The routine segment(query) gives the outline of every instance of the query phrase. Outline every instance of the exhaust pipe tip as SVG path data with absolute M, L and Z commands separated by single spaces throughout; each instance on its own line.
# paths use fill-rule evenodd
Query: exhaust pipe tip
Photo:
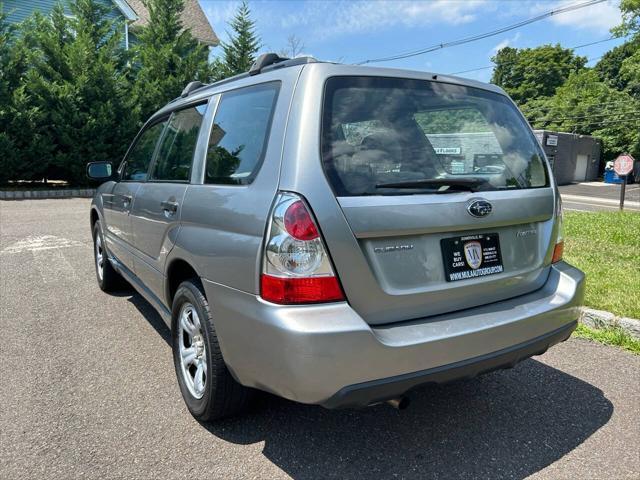
M 410 399 L 405 396 L 404 396 L 392 399 L 386 401 L 386 403 L 397 410 L 402 410 L 406 409 L 409 405 L 410 403 Z

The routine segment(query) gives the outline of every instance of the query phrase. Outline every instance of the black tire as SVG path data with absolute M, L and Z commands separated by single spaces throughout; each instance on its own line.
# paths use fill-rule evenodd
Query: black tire
M 199 279 L 195 278 L 182 282 L 179 286 L 173 299 L 172 312 L 172 346 L 175 369 L 179 385 L 184 400 L 193 417 L 202 422 L 208 422 L 235 415 L 248 408 L 252 395 L 252 390 L 239 384 L 232 376 L 225 363 L 221 352 L 210 308 Z M 191 393 L 182 370 L 179 342 L 189 342 L 185 338 L 178 325 L 179 317 L 183 307 L 187 303 L 193 306 L 199 318 L 201 326 L 200 330 L 204 341 L 207 366 L 202 397 L 198 398 Z
M 107 257 L 104 238 L 101 227 L 101 223 L 99 220 L 95 222 L 93 230 L 94 258 L 94 265 L 99 288 L 105 292 L 111 292 L 121 290 L 126 287 L 126 283 L 122 277 L 113 267 Z M 102 277 L 100 274 L 97 258 L 98 258 L 98 241 L 100 244 L 103 256 L 102 267 Z

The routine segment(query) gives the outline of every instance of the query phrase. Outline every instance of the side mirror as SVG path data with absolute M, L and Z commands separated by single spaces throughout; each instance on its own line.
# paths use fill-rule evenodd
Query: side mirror
M 113 179 L 113 167 L 111 163 L 112 162 L 102 161 L 88 163 L 86 172 L 88 179 L 100 182 L 105 182 L 109 180 Z

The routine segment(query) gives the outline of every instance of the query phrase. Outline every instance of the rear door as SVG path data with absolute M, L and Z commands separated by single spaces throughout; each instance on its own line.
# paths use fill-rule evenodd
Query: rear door
M 282 189 L 289 185 L 306 196 L 315 212 L 349 302 L 369 323 L 378 324 L 420 318 L 491 303 L 539 289 L 547 279 L 554 234 L 554 191 L 542 153 L 529 127 L 507 96 L 475 88 L 428 81 L 386 77 L 341 76 L 327 78 L 321 105 L 321 162 L 330 190 L 311 180 L 313 173 L 308 170 L 298 176 L 284 175 Z M 294 153 L 300 159 L 312 155 L 311 148 Z M 308 131 L 311 125 L 301 125 L 301 131 Z
M 166 125 L 158 147 L 156 157 L 152 165 L 148 181 L 141 186 L 137 193 L 131 216 L 134 235 L 135 259 L 135 273 L 158 297 L 162 298 L 164 261 L 174 244 L 180 228 L 180 217 L 184 196 L 190 181 L 194 155 L 203 117 L 207 107 L 205 102 L 183 108 L 172 113 Z
M 150 164 L 157 144 L 164 127 L 164 122 L 159 122 L 146 127 L 138 136 L 129 150 L 120 168 L 120 181 L 115 184 L 112 192 L 103 194 L 104 213 L 106 226 L 106 238 L 108 249 L 124 266 L 133 271 L 133 245 L 134 241 L 130 214 L 136 196 L 142 184 L 146 181 Z

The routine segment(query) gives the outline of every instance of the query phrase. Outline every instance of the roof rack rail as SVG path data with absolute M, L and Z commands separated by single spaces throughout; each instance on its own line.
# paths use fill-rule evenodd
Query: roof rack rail
M 266 53 L 259 55 L 249 70 L 249 75 L 251 76 L 261 73 L 262 69 L 268 66 L 288 60 L 289 58 L 281 57 L 275 53 Z
M 187 85 L 183 90 L 180 96 L 181 98 L 185 98 L 191 94 L 192 92 L 205 86 L 202 82 L 198 81 L 193 81 L 187 84 Z
M 266 53 L 260 55 L 253 64 L 248 73 L 252 76 L 267 71 L 275 69 L 310 63 L 317 63 L 318 60 L 310 56 L 291 58 L 280 57 L 280 56 L 274 53 Z
M 169 102 L 172 103 L 180 99 L 187 97 L 196 91 L 206 87 L 217 86 L 268 71 L 277 69 L 287 67 L 311 63 L 318 63 L 319 61 L 313 57 L 309 56 L 292 58 L 294 59 L 281 57 L 274 53 L 266 53 L 260 55 L 256 60 L 248 72 L 243 73 L 214 82 L 210 84 L 204 84 L 199 81 L 193 81 L 187 84 L 180 96 Z

